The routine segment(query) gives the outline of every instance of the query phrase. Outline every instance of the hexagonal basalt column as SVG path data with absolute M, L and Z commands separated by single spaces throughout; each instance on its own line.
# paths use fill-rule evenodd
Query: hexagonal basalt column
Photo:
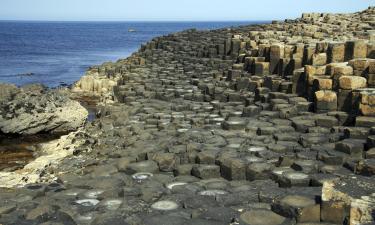
M 281 215 L 290 218 L 295 218 L 297 222 L 301 223 L 304 222 L 320 222 L 320 205 L 316 203 L 314 199 L 311 199 L 303 196 L 295 195 L 288 195 L 272 205 L 272 210 Z

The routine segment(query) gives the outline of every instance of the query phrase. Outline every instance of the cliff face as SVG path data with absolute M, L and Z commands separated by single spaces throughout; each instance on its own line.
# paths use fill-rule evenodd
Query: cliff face
M 72 89 L 82 94 L 102 97 L 103 106 L 99 107 L 98 118 L 85 126 L 84 131 L 69 139 L 66 144 L 70 156 L 57 165 L 47 166 L 32 182 L 55 179 L 55 183 L 31 185 L 19 190 L 23 207 L 15 206 L 0 218 L 0 222 L 6 224 L 18 224 L 21 213 L 28 224 L 55 222 L 70 224 L 208 224 L 289 224 L 372 224 L 374 220 L 374 200 L 375 147 L 374 128 L 375 124 L 373 95 L 375 7 L 361 12 L 350 14 L 331 14 L 309 13 L 296 20 L 208 31 L 189 30 L 153 39 L 129 58 L 92 68 Z M 12 202 L 15 194 L 4 193 L 6 199 Z

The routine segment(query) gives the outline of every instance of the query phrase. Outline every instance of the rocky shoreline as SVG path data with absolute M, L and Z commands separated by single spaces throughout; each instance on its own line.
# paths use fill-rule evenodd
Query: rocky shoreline
M 39 157 L 17 171 L 0 173 L 0 225 L 58 224 L 123 225 L 237 224 L 260 225 L 375 224 L 375 100 L 375 8 L 371 7 L 361 12 L 349 14 L 306 13 L 296 20 L 207 31 L 188 30 L 153 39 L 129 58 L 93 67 L 69 90 L 47 90 L 37 85 L 18 88 L 8 85 L 0 87 L 0 129 L 2 133 L 25 135 L 40 133 L 66 133 L 59 138 L 39 146 Z M 72 98 L 96 103 L 96 119 L 86 121 L 89 112 Z

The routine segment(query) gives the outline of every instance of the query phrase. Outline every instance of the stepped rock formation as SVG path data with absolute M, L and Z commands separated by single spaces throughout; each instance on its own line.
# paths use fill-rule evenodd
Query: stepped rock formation
M 306 13 L 296 20 L 207 31 L 188 30 L 153 39 L 129 58 L 91 68 L 83 78 L 74 85 L 73 91 L 87 96 L 102 96 L 97 119 L 87 124 L 76 140 L 80 140 L 70 155 L 57 166 L 45 167 L 42 173 L 37 173 L 43 183 L 30 185 L 24 178 L 22 185 L 27 185 L 12 192 L 0 189 L 0 224 L 88 224 L 92 225 L 113 224 L 148 225 L 212 224 L 293 225 L 374 224 L 375 162 L 375 89 L 374 85 L 375 63 L 375 8 L 371 7 L 361 12 L 349 14 Z

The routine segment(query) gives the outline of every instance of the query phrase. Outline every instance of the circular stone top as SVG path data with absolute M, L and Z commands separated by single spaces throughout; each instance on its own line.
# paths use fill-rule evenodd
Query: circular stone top
M 302 180 L 307 179 L 310 177 L 307 174 L 299 172 L 286 172 L 282 175 L 286 175 L 284 176 L 290 179 L 297 180 Z
M 316 165 L 314 164 L 316 163 L 312 160 L 298 160 L 295 162 L 301 165 L 310 166 Z
M 143 161 L 141 161 L 136 163 L 138 167 L 142 167 L 140 166 L 144 167 L 148 167 L 150 165 L 151 161 L 147 160 Z
M 241 146 L 241 144 L 237 143 L 230 143 L 232 144 L 228 144 L 227 147 L 230 148 L 240 148 Z
M 264 162 L 264 159 L 262 158 L 250 156 L 248 157 L 247 157 L 244 159 L 248 162 L 254 163 L 255 162 Z
M 272 170 L 273 175 L 274 174 L 277 175 L 281 175 L 286 172 L 292 172 L 292 169 L 289 167 L 278 167 Z
M 228 193 L 229 192 L 227 192 L 223 190 L 218 190 L 212 189 L 214 190 L 205 190 L 198 193 L 199 195 L 208 196 L 224 195 Z
M 82 200 L 77 200 L 76 203 L 80 205 L 90 207 L 88 206 L 93 206 L 97 205 L 100 201 L 96 199 L 80 199 Z
M 188 184 L 185 182 L 172 182 L 174 183 L 170 183 L 166 185 L 167 188 L 171 190 L 175 187 L 178 186 L 182 186 Z
M 66 190 L 68 191 L 64 191 L 64 195 L 69 196 L 76 196 L 82 191 L 74 190 Z
M 120 207 L 123 202 L 121 199 L 107 199 L 109 200 L 104 200 L 100 202 L 100 205 L 104 206 L 107 210 L 116 210 Z
M 236 116 L 240 116 L 244 113 L 241 111 L 234 111 L 229 114 Z
M 153 174 L 152 173 L 144 172 L 138 172 L 140 173 L 136 173 L 132 175 L 132 178 L 136 180 L 144 180 L 149 178 L 153 176 Z
M 90 190 L 86 192 L 85 191 L 84 195 L 86 198 L 95 199 L 99 196 L 98 195 L 102 194 L 104 191 L 102 190 Z
M 180 133 L 184 133 L 188 131 L 190 129 L 183 128 L 177 129 L 177 132 Z
M 267 150 L 265 147 L 258 147 L 252 146 L 254 147 L 249 147 L 248 151 L 251 152 L 259 152 Z
M 229 121 L 225 121 L 230 125 L 234 125 L 245 124 L 245 122 L 241 120 L 231 120 Z
M 281 225 L 285 220 L 285 218 L 269 210 L 253 210 L 242 213 L 240 216 L 241 221 L 249 225 Z
M 315 202 L 315 201 L 309 198 L 303 196 L 295 195 L 291 195 L 284 197 L 281 201 L 281 203 L 291 206 L 298 207 L 304 207 L 317 204 Z
M 95 216 L 94 212 L 88 212 L 86 213 L 77 215 L 77 220 L 86 223 L 91 222 L 89 221 L 93 220 L 94 216 Z
M 178 208 L 178 204 L 172 201 L 158 201 L 151 205 L 151 208 L 158 210 L 173 210 Z
M 104 200 L 101 204 L 108 206 L 116 206 L 121 205 L 123 201 L 120 199 L 107 199 L 109 200 Z

